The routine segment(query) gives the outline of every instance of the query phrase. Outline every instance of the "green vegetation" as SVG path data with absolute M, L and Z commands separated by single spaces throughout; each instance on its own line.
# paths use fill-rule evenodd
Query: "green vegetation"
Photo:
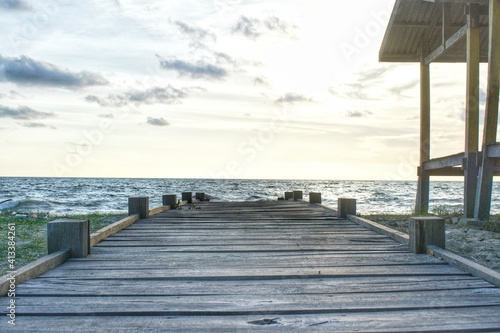
M 79 215 L 72 215 L 56 217 L 49 217 L 49 215 L 44 213 L 36 213 L 14 214 L 11 212 L 0 212 L 0 276 L 4 274 L 9 270 L 9 242 L 15 242 L 15 260 L 14 264 L 15 268 L 21 267 L 47 254 L 46 227 L 47 222 L 60 218 L 85 219 L 89 219 L 90 223 L 91 233 L 125 217 L 125 214 L 101 214 Z M 9 233 L 14 228 L 11 226 L 15 226 L 15 234 Z

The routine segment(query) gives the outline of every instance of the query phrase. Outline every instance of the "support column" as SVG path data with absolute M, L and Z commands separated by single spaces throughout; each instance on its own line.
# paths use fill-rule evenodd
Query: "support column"
M 164 206 L 170 206 L 170 209 L 175 209 L 177 202 L 177 195 L 163 195 L 162 198 L 162 202 Z
M 436 217 L 412 217 L 409 221 L 409 248 L 411 252 L 418 254 L 422 254 L 426 252 L 426 245 L 435 245 L 445 250 L 445 223 L 444 219 Z
M 479 21 L 479 9 L 477 5 L 469 5 L 467 8 L 468 13 L 467 18 L 468 27 L 467 34 L 467 85 L 466 98 L 465 159 L 463 164 L 464 172 L 464 214 L 466 218 L 470 218 L 474 217 L 474 210 L 478 175 L 477 156 L 479 141 L 479 103 L 480 85 L 479 81 L 480 53 L 480 31 L 478 27 Z
M 149 197 L 130 197 L 128 200 L 128 213 L 129 215 L 138 214 L 140 215 L 140 219 L 144 219 L 149 217 Z
M 340 218 L 344 218 L 344 219 L 349 215 L 356 215 L 357 210 L 356 203 L 356 199 L 346 198 L 338 198 L 337 217 Z
M 488 83 L 483 138 L 483 144 L 482 163 L 480 167 L 477 194 L 476 192 L 475 217 L 481 220 L 488 220 L 490 216 L 493 177 L 494 173 L 494 161 L 488 158 L 487 147 L 491 144 L 495 143 L 497 139 L 497 129 L 499 101 L 500 75 L 500 0 L 489 0 L 489 48 Z
M 90 233 L 89 220 L 63 219 L 60 219 L 47 223 L 47 235 L 48 255 L 62 249 L 69 249 L 71 252 L 71 257 L 76 258 L 85 258 L 90 252 Z
M 415 212 L 419 214 L 424 214 L 428 213 L 429 205 L 429 198 L 430 178 L 428 173 L 424 169 L 424 163 L 430 159 L 430 66 L 425 64 L 423 59 L 420 66 L 420 166 L 418 169 L 418 176 L 417 195 L 415 208 Z

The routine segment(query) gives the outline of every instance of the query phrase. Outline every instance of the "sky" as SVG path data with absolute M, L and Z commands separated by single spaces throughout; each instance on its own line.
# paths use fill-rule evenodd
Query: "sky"
M 402 180 L 416 180 L 419 143 L 419 64 L 379 63 L 378 53 L 395 0 L 324 1 L 316 0 L 181 0 L 160 1 L 116 0 L 82 1 L 58 0 L 0 0 L 0 176 L 68 177 L 200 178 Z M 460 64 L 431 64 L 432 99 L 432 131 L 431 156 L 436 157 L 464 151 L 465 67 Z M 482 75 L 481 91 L 483 96 L 486 76 Z

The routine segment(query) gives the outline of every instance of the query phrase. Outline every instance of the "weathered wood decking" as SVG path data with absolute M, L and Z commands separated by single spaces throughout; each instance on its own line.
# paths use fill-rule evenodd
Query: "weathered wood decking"
M 398 331 L 489 332 L 500 331 L 500 289 L 467 274 L 433 257 L 409 253 L 406 246 L 346 220 L 337 220 L 333 212 L 319 205 L 288 201 L 284 202 L 208 203 L 196 204 L 197 209 L 172 210 L 139 221 L 95 246 L 87 258 L 70 260 L 61 266 L 17 287 L 15 328 L 9 327 L 6 315 L 0 322 L 0 329 L 27 332 L 150 332 L 226 332 L 259 331 L 381 332 Z M 2 297 L 1 304 L 4 313 L 9 298 Z

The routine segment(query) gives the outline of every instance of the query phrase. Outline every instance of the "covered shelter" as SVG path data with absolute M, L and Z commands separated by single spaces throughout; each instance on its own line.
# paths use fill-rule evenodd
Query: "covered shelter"
M 492 193 L 493 175 L 500 175 L 500 144 L 497 140 L 497 132 L 499 101 L 500 63 L 500 0 L 396 0 L 381 47 L 379 56 L 380 62 L 420 62 L 420 164 L 418 168 L 418 185 L 415 209 L 416 213 L 427 213 L 429 205 L 430 176 L 464 176 L 464 217 L 484 220 L 489 219 Z M 464 98 L 466 105 L 464 151 L 453 155 L 431 159 L 430 150 L 431 135 L 430 126 L 431 99 L 430 66 L 432 62 L 467 63 L 466 94 Z M 480 62 L 488 63 L 487 93 L 482 140 L 480 143 L 479 123 L 480 97 Z

